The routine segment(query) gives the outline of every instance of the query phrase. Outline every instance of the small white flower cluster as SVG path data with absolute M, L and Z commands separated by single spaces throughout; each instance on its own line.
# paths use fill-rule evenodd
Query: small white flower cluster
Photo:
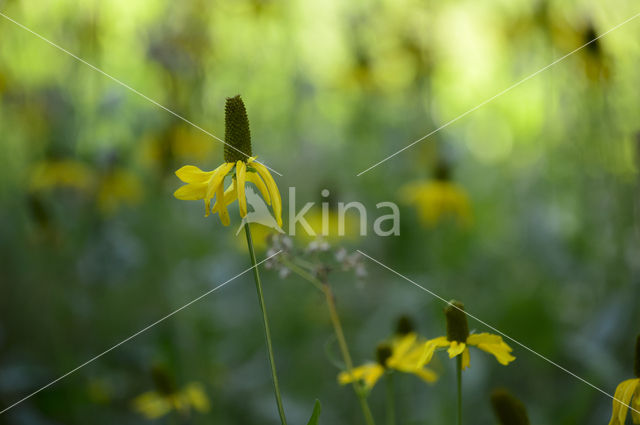
M 279 271 L 279 276 L 284 279 L 290 275 L 291 271 L 286 263 L 296 263 L 306 271 L 316 276 L 320 273 L 326 273 L 332 270 L 353 271 L 358 280 L 364 279 L 367 275 L 363 257 L 357 252 L 349 252 L 344 247 L 336 246 L 332 247 L 327 240 L 320 237 L 312 241 L 303 249 L 296 249 L 293 239 L 287 235 L 277 234 L 271 234 L 267 240 L 268 245 L 267 256 L 274 256 L 265 263 L 265 268 Z M 274 255 L 279 252 L 279 255 Z

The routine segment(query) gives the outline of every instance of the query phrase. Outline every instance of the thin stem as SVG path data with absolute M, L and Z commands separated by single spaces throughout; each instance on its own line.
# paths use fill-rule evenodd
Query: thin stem
M 269 360 L 271 369 L 272 379 L 277 406 L 281 422 L 282 425 L 287 425 L 287 423 L 283 406 L 282 401 L 274 358 L 269 324 L 268 319 L 259 272 L 257 267 L 257 263 L 250 230 L 249 223 L 245 223 L 245 230 L 248 248 L 252 264 L 258 298 L 263 317 L 264 330 L 268 353 Z
M 318 289 L 324 293 L 327 303 L 331 320 L 334 330 L 348 374 L 353 370 L 353 364 L 336 307 L 334 297 L 328 283 L 322 281 L 306 270 L 291 261 L 284 259 L 280 260 L 292 271 L 311 283 Z M 367 401 L 365 391 L 359 381 L 356 380 L 351 383 L 358 399 L 367 425 L 375 425 L 373 417 Z
M 395 425 L 396 421 L 395 408 L 395 389 L 393 377 L 393 372 L 385 372 L 386 390 L 387 414 L 387 425 Z
M 458 416 L 457 424 L 462 425 L 462 354 L 456 357 L 457 384 L 457 404 Z
M 350 355 L 337 310 L 335 305 L 335 301 L 330 287 L 326 282 L 322 286 L 323 288 L 335 334 L 349 375 L 353 369 L 353 363 Z M 364 390 L 359 381 L 355 380 L 352 383 L 354 390 L 359 400 L 363 414 L 365 418 L 365 422 L 369 425 L 374 425 L 374 420 L 366 398 Z

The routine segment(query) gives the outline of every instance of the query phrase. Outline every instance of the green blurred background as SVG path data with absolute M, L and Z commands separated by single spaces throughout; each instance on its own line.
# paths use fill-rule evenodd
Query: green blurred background
M 283 196 L 286 228 L 288 187 L 296 187 L 296 202 L 320 201 L 320 189 L 329 188 L 335 201 L 362 201 L 376 218 L 375 203 L 392 200 L 401 206 L 401 236 L 333 239 L 332 248 L 360 249 L 444 297 L 461 299 L 472 313 L 607 392 L 632 375 L 633 346 L 640 331 L 638 177 L 640 21 L 632 21 L 401 154 L 356 178 L 361 171 L 639 12 L 636 2 L 488 0 L 232 1 L 0 0 L 0 11 L 217 136 L 224 136 L 224 98 L 241 93 L 250 115 L 254 154 L 284 176 L 275 176 Z M 171 195 L 180 184 L 173 171 L 186 163 L 210 170 L 223 160 L 221 143 L 0 16 L 0 410 L 250 266 L 242 238 L 234 236 L 239 219 L 234 207 L 234 225 L 225 229 L 215 216 L 204 219 L 202 204 L 178 201 Z M 0 424 L 128 424 L 148 422 L 130 405 L 136 396 L 154 388 L 151 369 L 161 366 L 179 387 L 193 381 L 203 384 L 212 409 L 189 418 L 193 424 L 277 424 L 253 279 L 249 273 L 1 415 Z M 323 401 L 322 424 L 360 424 L 362 419 L 351 388 L 337 386 L 331 327 L 323 298 L 302 280 L 265 270 L 263 275 L 283 393 L 291 424 L 306 423 L 315 397 Z M 491 389 L 504 385 L 525 402 L 534 424 L 604 424 L 609 420 L 611 399 L 513 343 L 516 362 L 505 368 L 483 353 L 473 352 L 464 384 L 467 423 L 495 424 L 488 401 Z M 372 359 L 376 343 L 390 335 L 396 316 L 410 314 L 425 337 L 444 334 L 443 303 L 372 262 L 365 262 L 369 275 L 359 282 L 350 272 L 330 275 L 355 362 Z M 401 203 L 400 188 L 408 182 L 428 179 L 441 159 L 451 164 L 455 182 L 469 194 L 474 223 L 464 228 L 446 219 L 431 227 L 423 226 L 413 206 Z M 441 380 L 431 387 L 406 374 L 397 378 L 401 424 L 452 424 L 454 416 L 454 369 L 441 355 Z M 371 392 L 374 415 L 384 424 L 383 386 Z M 156 423 L 181 423 L 172 413 Z M 471 320 L 471 327 L 480 332 L 488 329 Z

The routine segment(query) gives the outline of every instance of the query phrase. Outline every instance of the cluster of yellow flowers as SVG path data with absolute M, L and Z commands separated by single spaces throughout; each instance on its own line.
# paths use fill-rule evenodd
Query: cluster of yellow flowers
M 470 363 L 470 356 L 468 346 L 474 346 L 495 356 L 500 364 L 507 365 L 516 358 L 511 354 L 512 350 L 503 340 L 501 336 L 487 333 L 474 334 L 469 332 L 463 304 L 457 301 L 451 301 L 445 311 L 447 322 L 447 336 L 442 336 L 431 339 L 424 339 L 420 337 L 413 331 L 393 338 L 391 344 L 378 346 L 378 361 L 367 363 L 352 370 L 341 372 L 338 377 L 340 384 L 345 384 L 358 380 L 362 380 L 366 388 L 371 389 L 383 374 L 387 371 L 397 370 L 401 372 L 414 374 L 426 382 L 431 383 L 435 382 L 439 376 L 433 371 L 425 366 L 431 362 L 437 349 L 446 347 L 450 359 L 462 355 L 462 368 L 466 369 Z

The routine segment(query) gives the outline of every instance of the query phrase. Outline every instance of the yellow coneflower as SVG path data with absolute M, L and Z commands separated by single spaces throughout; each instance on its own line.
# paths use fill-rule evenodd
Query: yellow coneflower
M 630 405 L 632 409 L 631 415 L 634 424 L 640 424 L 640 335 L 638 335 L 636 341 L 636 349 L 635 356 L 634 371 L 636 378 L 626 380 L 620 383 L 617 387 L 614 396 L 612 414 L 609 425 L 624 425 L 626 420 L 627 415 Z
M 357 380 L 364 382 L 365 389 L 369 390 L 373 388 L 378 381 L 384 374 L 386 370 L 396 370 L 405 373 L 413 374 L 428 383 L 436 382 L 438 375 L 430 369 L 423 366 L 418 366 L 419 359 L 422 352 L 420 344 L 416 344 L 417 338 L 417 333 L 411 332 L 404 336 L 395 340 L 390 344 L 381 344 L 377 349 L 376 354 L 377 362 L 370 362 L 355 368 L 351 372 L 347 371 L 341 372 L 338 377 L 338 380 L 341 385 L 345 385 Z
M 207 413 L 210 408 L 210 402 L 201 384 L 194 382 L 187 384 L 187 385 L 178 391 L 172 393 L 166 394 L 156 391 L 148 391 L 136 397 L 133 401 L 133 406 L 136 411 L 148 419 L 156 419 L 165 415 L 174 410 L 183 413 L 187 413 L 193 409 L 201 413 Z
M 202 385 L 196 382 L 189 383 L 179 390 L 173 380 L 165 369 L 161 366 L 154 366 L 152 373 L 153 380 L 157 389 L 154 391 L 148 391 L 136 397 L 132 403 L 134 410 L 149 419 L 157 419 L 173 411 L 183 414 L 188 414 L 192 409 L 201 413 L 205 413 L 209 411 L 210 407 L 210 403 Z
M 87 190 L 92 186 L 94 177 L 90 167 L 79 161 L 68 159 L 64 160 L 49 160 L 38 163 L 33 167 L 30 177 L 30 188 L 32 191 L 45 190 L 62 187 L 68 187 L 80 190 Z
M 436 349 L 441 348 L 448 347 L 448 352 L 450 359 L 462 354 L 462 370 L 466 369 L 469 365 L 470 361 L 470 356 L 468 346 L 474 346 L 495 356 L 499 363 L 506 366 L 516 358 L 511 353 L 512 349 L 503 340 L 501 336 L 488 333 L 470 334 L 466 315 L 463 304 L 453 299 L 445 310 L 447 322 L 447 336 L 443 336 L 432 339 L 423 344 L 423 351 L 418 364 L 423 365 L 430 362 Z
M 268 169 L 262 164 L 256 161 L 257 156 L 251 156 L 251 143 L 248 118 L 244 104 L 239 96 L 227 99 L 225 109 L 225 143 L 224 154 L 225 162 L 212 171 L 205 172 L 193 165 L 186 165 L 176 171 L 176 175 L 187 184 L 179 188 L 173 195 L 177 198 L 183 200 L 205 200 L 205 217 L 211 212 L 218 213 L 221 221 L 226 227 L 230 222 L 227 206 L 238 199 L 240 215 L 243 219 L 247 214 L 247 204 L 245 196 L 245 184 L 250 181 L 257 187 L 267 204 L 272 206 L 278 226 L 282 225 L 281 211 L 282 207 L 280 194 L 276 184 Z M 224 182 L 226 176 L 231 176 L 232 182 L 225 191 Z M 215 197 L 215 203 L 211 209 L 211 202 Z
M 117 168 L 109 171 L 102 179 L 97 195 L 97 205 L 102 212 L 107 215 L 111 214 L 118 210 L 123 205 L 136 205 L 141 201 L 144 191 L 140 180 L 137 175 L 125 169 Z
M 408 183 L 401 188 L 401 197 L 405 202 L 416 206 L 420 221 L 427 227 L 435 227 L 443 218 L 452 217 L 462 226 L 469 226 L 472 222 L 472 214 L 469 200 L 465 190 L 450 179 L 448 166 L 444 164 L 438 164 L 433 180 Z
M 275 216 L 275 221 L 280 228 L 282 224 L 281 211 L 282 207 L 280 194 L 273 178 L 266 167 L 257 161 L 252 155 L 249 122 L 245 106 L 240 96 L 226 99 L 225 110 L 225 130 L 224 163 L 212 171 L 205 172 L 192 165 L 184 166 L 176 171 L 176 175 L 187 184 L 173 193 L 176 198 L 186 200 L 205 200 L 205 217 L 212 213 L 219 213 L 220 221 L 226 226 L 230 224 L 230 220 L 227 206 L 237 199 L 247 242 L 247 247 L 251 263 L 262 317 L 275 398 L 282 425 L 287 424 L 282 398 L 280 392 L 267 313 L 260 276 L 251 234 L 249 218 L 245 219 L 248 215 L 245 188 L 247 182 L 253 183 L 258 189 L 267 205 L 271 205 Z M 227 176 L 231 177 L 232 183 L 225 191 L 224 182 Z M 211 202 L 215 197 L 215 203 L 211 208 Z

